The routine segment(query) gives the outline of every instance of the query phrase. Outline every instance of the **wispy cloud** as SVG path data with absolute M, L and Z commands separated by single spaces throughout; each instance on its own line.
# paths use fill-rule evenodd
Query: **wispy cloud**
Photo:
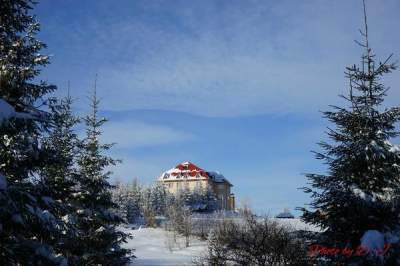
M 249 196 L 257 209 L 271 209 L 275 212 L 284 207 L 294 207 L 309 201 L 307 196 L 296 188 L 307 182 L 301 172 L 325 171 L 308 151 L 318 148 L 314 143 L 322 139 L 325 122 L 321 122 L 318 110 L 326 110 L 329 104 L 338 104 L 337 94 L 346 92 L 347 84 L 343 72 L 346 65 L 359 62 L 361 49 L 352 42 L 359 37 L 357 30 L 362 24 L 362 2 L 343 0 L 274 1 L 256 0 L 240 1 L 132 0 L 107 1 L 91 0 L 81 1 L 78 9 L 75 1 L 54 1 L 44 0 L 39 3 L 38 16 L 44 27 L 39 36 L 48 44 L 48 52 L 54 55 L 51 65 L 45 68 L 42 77 L 62 87 L 70 80 L 73 97 L 81 99 L 75 105 L 82 112 L 87 109 L 86 94 L 93 86 L 95 73 L 99 74 L 97 85 L 98 93 L 102 100 L 100 109 L 112 119 L 105 125 L 103 140 L 108 143 L 117 142 L 112 155 L 123 160 L 122 164 L 114 168 L 116 179 L 128 181 L 135 176 L 149 184 L 163 171 L 184 160 L 190 160 L 207 169 L 220 171 L 233 181 L 238 198 Z M 396 0 L 377 1 L 367 0 L 370 35 L 370 42 L 379 59 L 394 52 L 394 59 L 400 58 L 400 34 L 398 30 L 400 1 Z M 398 105 L 400 72 L 396 71 L 383 81 L 393 88 L 389 93 L 388 105 Z M 59 90 L 64 96 L 66 90 Z
M 102 137 L 105 142 L 112 143 L 116 143 L 115 149 L 133 149 L 143 147 L 149 147 L 175 143 L 188 141 L 196 139 L 194 135 L 163 125 L 152 124 L 133 120 L 123 120 L 125 121 L 110 122 L 105 125 L 103 129 L 104 132 Z
M 89 16 L 70 23 L 69 27 L 60 26 L 62 34 L 69 35 L 67 55 L 86 59 L 75 61 L 81 68 L 99 72 L 99 94 L 105 97 L 104 107 L 111 110 L 155 109 L 181 111 L 210 116 L 232 116 L 282 112 L 313 112 L 337 101 L 337 94 L 346 92 L 347 84 L 343 72 L 346 65 L 358 62 L 361 50 L 351 41 L 359 37 L 357 30 L 362 24 L 361 1 L 318 1 L 296 2 L 290 1 L 270 2 L 254 0 L 245 2 L 185 1 L 168 2 L 158 1 L 151 4 L 147 1 L 123 4 L 124 10 L 104 2 L 94 5 L 98 14 L 107 13 L 109 9 L 118 9 L 119 15 L 105 18 Z M 368 0 L 371 42 L 378 54 L 384 56 L 392 52 L 400 54 L 399 48 L 395 45 L 400 39 L 396 26 L 400 21 L 395 10 L 399 8 L 399 2 L 386 0 L 384 4 Z M 400 73 L 395 73 L 389 85 L 400 82 Z M 393 90 L 390 96 L 399 97 L 400 92 Z M 76 87 L 76 92 L 80 93 L 82 87 Z M 85 5 L 80 12 L 85 14 Z M 79 86 L 85 86 L 80 79 Z
M 118 181 L 127 183 L 132 182 L 136 178 L 141 182 L 146 185 L 152 184 L 161 173 L 160 164 L 160 159 L 146 160 L 148 161 L 126 154 L 119 154 L 115 156 L 122 160 L 122 163 L 114 167 L 110 167 L 110 169 L 113 173 L 113 182 Z

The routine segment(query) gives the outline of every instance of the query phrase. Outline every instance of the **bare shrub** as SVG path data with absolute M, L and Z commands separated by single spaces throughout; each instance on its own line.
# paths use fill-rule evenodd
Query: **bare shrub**
M 308 265 L 308 260 L 306 254 L 306 248 L 302 241 L 298 239 L 286 228 L 273 221 L 266 219 L 257 220 L 254 215 L 247 215 L 244 219 L 242 223 L 235 222 L 231 220 L 224 220 L 210 237 L 208 245 L 208 254 L 196 262 L 197 265 L 261 265 L 270 265 L 274 266 L 283 265 Z
M 204 217 L 196 217 L 191 219 L 191 229 L 192 235 L 196 236 L 202 240 L 207 240 L 209 234 L 213 227 L 213 224 L 215 220 L 212 218 L 215 218 L 210 216 L 206 216 Z
M 168 227 L 166 226 L 165 234 L 166 234 L 165 240 L 165 244 L 169 251 L 172 252 L 177 245 L 177 239 L 176 232 L 172 230 L 168 230 Z
M 166 228 L 182 235 L 185 237 L 185 246 L 188 247 L 190 246 L 190 237 L 192 233 L 191 216 L 191 211 L 187 208 L 186 208 L 181 202 L 177 201 L 172 203 L 167 207 L 168 219 L 167 226 Z
M 153 227 L 153 228 L 157 227 L 155 216 L 154 212 L 153 212 L 150 210 L 145 210 L 143 215 L 144 217 L 145 225 L 148 227 Z

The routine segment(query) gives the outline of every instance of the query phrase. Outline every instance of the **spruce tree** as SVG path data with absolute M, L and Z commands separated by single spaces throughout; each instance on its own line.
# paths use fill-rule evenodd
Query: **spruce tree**
M 152 208 L 154 207 L 152 203 L 152 191 L 151 187 L 148 187 L 142 190 L 142 212 L 144 220 L 146 226 L 155 227 L 156 225 L 155 217 L 156 215 L 155 210 Z
M 331 111 L 324 112 L 324 117 L 334 124 L 334 128 L 328 128 L 327 134 L 331 141 L 318 143 L 323 151 L 316 153 L 316 158 L 324 161 L 328 167 L 328 174 L 307 174 L 311 187 L 304 188 L 305 192 L 312 195 L 311 211 L 303 208 L 303 219 L 307 222 L 320 226 L 323 230 L 317 242 L 328 247 L 355 248 L 361 244 L 360 240 L 367 230 L 376 230 L 387 236 L 396 229 L 399 223 L 399 210 L 398 202 L 400 183 L 400 156 L 398 146 L 391 144 L 390 140 L 399 135 L 394 124 L 400 120 L 400 108 L 384 108 L 382 105 L 388 89 L 381 82 L 382 77 L 396 69 L 396 65 L 390 62 L 391 55 L 383 62 L 377 62 L 368 42 L 368 30 L 364 3 L 365 30 L 360 31 L 363 37 L 363 42 L 356 42 L 364 48 L 360 66 L 354 65 L 346 68 L 346 75 L 349 80 L 349 90 L 348 95 L 342 96 L 349 105 L 343 107 L 333 106 Z M 389 257 L 385 260 L 379 259 L 373 262 L 362 256 L 355 256 L 347 257 L 339 254 L 325 257 L 332 265 L 346 265 L 351 262 L 357 265 L 380 265 L 377 263 L 389 263 Z M 391 241 L 387 237 L 384 241 Z
M 142 188 L 137 179 L 134 179 L 128 190 L 129 200 L 128 199 L 127 210 L 127 216 L 128 222 L 136 224 L 141 222 L 141 218 L 143 217 L 142 207 L 143 201 Z
M 122 232 L 118 231 L 117 226 L 124 220 L 110 210 L 117 208 L 116 205 L 112 202 L 111 193 L 112 186 L 108 180 L 111 174 L 106 168 L 111 165 L 115 165 L 117 161 L 105 154 L 112 146 L 112 144 L 101 144 L 99 138 L 101 135 L 101 127 L 107 120 L 103 118 L 99 118 L 99 101 L 96 97 L 96 88 L 91 98 L 91 113 L 83 119 L 86 126 L 86 135 L 82 142 L 78 159 L 79 171 L 78 179 L 79 183 L 79 191 L 76 199 L 81 209 L 77 210 L 78 218 L 77 224 L 79 231 L 79 236 L 75 251 L 81 254 L 79 262 L 80 265 L 126 265 L 129 261 L 129 255 L 130 251 L 120 247 L 127 239 L 128 235 Z
M 201 196 L 202 202 L 205 206 L 205 211 L 210 212 L 216 211 L 218 208 L 219 203 L 217 198 L 215 194 L 210 187 L 211 186 L 206 186 L 206 187 L 201 189 Z
M 117 183 L 112 190 L 112 200 L 116 206 L 115 210 L 114 210 L 116 214 L 122 218 L 125 222 L 128 220 L 128 213 L 129 195 L 128 190 L 125 184 L 121 183 Z
M 136 179 L 129 185 L 121 183 L 117 184 L 115 188 L 112 191 L 112 200 L 117 206 L 115 210 L 117 214 L 123 218 L 125 222 L 134 224 L 140 222 L 140 219 L 143 213 L 142 199 L 143 197 L 141 188 Z
M 49 85 L 43 81 L 36 82 L 41 69 L 49 63 L 49 57 L 39 53 L 46 45 L 35 38 L 41 26 L 30 12 L 34 5 L 34 1 L 26 0 L 0 0 L 0 129 L 0 192 L 0 265 L 50 265 L 62 262 L 62 258 L 57 258 L 49 242 L 49 237 L 58 235 L 57 220 L 51 212 L 43 203 L 52 199 L 42 197 L 36 184 L 41 169 L 48 163 L 49 155 L 38 142 L 49 125 L 48 116 L 44 111 L 47 105 L 45 98 L 47 94 L 55 90 L 55 86 Z M 34 107 L 42 105 L 41 109 Z
M 52 200 L 45 201 L 45 207 L 51 209 L 53 214 L 57 217 L 60 222 L 61 233 L 57 238 L 53 239 L 53 245 L 57 251 L 68 258 L 69 263 L 73 265 L 77 258 L 74 255 L 72 246 L 76 245 L 75 241 L 76 235 L 75 224 L 74 226 L 77 207 L 75 201 L 76 190 L 77 186 L 76 177 L 77 173 L 76 166 L 76 157 L 79 141 L 75 132 L 75 126 L 79 123 L 79 119 L 72 114 L 72 98 L 68 92 L 68 96 L 60 100 L 54 99 L 50 103 L 52 129 L 44 139 L 42 145 L 51 156 L 50 163 L 41 170 L 39 186 L 42 196 Z
M 166 202 L 167 192 L 165 188 L 164 184 L 157 182 L 151 189 L 151 193 L 150 198 L 152 209 L 156 216 L 157 215 L 164 215 L 166 211 Z

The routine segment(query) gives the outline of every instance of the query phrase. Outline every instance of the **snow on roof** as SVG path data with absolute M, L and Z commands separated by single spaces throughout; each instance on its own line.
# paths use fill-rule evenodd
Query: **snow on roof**
M 210 172 L 205 170 L 190 162 L 186 161 L 165 172 L 160 175 L 158 179 L 163 181 L 168 180 L 181 180 L 179 179 L 191 180 L 210 179 L 216 182 L 221 183 L 225 182 L 230 183 L 223 175 L 218 172 Z
M 226 182 L 230 184 L 230 183 L 223 175 L 218 172 L 207 172 L 212 180 L 219 183 Z

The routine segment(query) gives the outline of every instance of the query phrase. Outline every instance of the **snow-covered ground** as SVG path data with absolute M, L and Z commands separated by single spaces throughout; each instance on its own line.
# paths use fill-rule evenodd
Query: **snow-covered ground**
M 135 249 L 134 253 L 137 258 L 132 261 L 131 265 L 152 266 L 167 265 L 171 266 L 192 265 L 194 260 L 206 252 L 207 245 L 206 241 L 201 241 L 195 238 L 190 239 L 190 245 L 187 249 L 185 246 L 185 238 L 177 236 L 177 240 L 174 244 L 172 233 L 160 228 L 142 228 L 134 230 L 129 228 L 124 227 L 122 230 L 133 235 L 133 239 L 123 246 L 126 248 Z M 318 231 L 318 228 L 306 224 L 298 219 L 273 219 L 284 225 L 296 230 Z
M 135 230 L 127 229 L 125 227 L 124 231 L 132 234 L 134 238 L 124 245 L 124 248 L 135 249 L 134 253 L 137 258 L 132 261 L 131 265 L 151 266 L 166 265 L 173 266 L 188 265 L 192 265 L 193 260 L 201 255 L 206 249 L 206 242 L 195 239 L 191 239 L 190 246 L 186 249 L 184 238 L 178 236 L 177 245 L 173 243 L 173 234 L 160 228 L 143 228 Z
M 322 230 L 318 227 L 310 224 L 308 224 L 302 221 L 298 218 L 289 219 L 283 218 L 284 219 L 278 218 L 269 218 L 273 221 L 275 221 L 282 225 L 286 227 L 288 227 L 289 230 L 300 230 L 316 232 L 320 232 Z

